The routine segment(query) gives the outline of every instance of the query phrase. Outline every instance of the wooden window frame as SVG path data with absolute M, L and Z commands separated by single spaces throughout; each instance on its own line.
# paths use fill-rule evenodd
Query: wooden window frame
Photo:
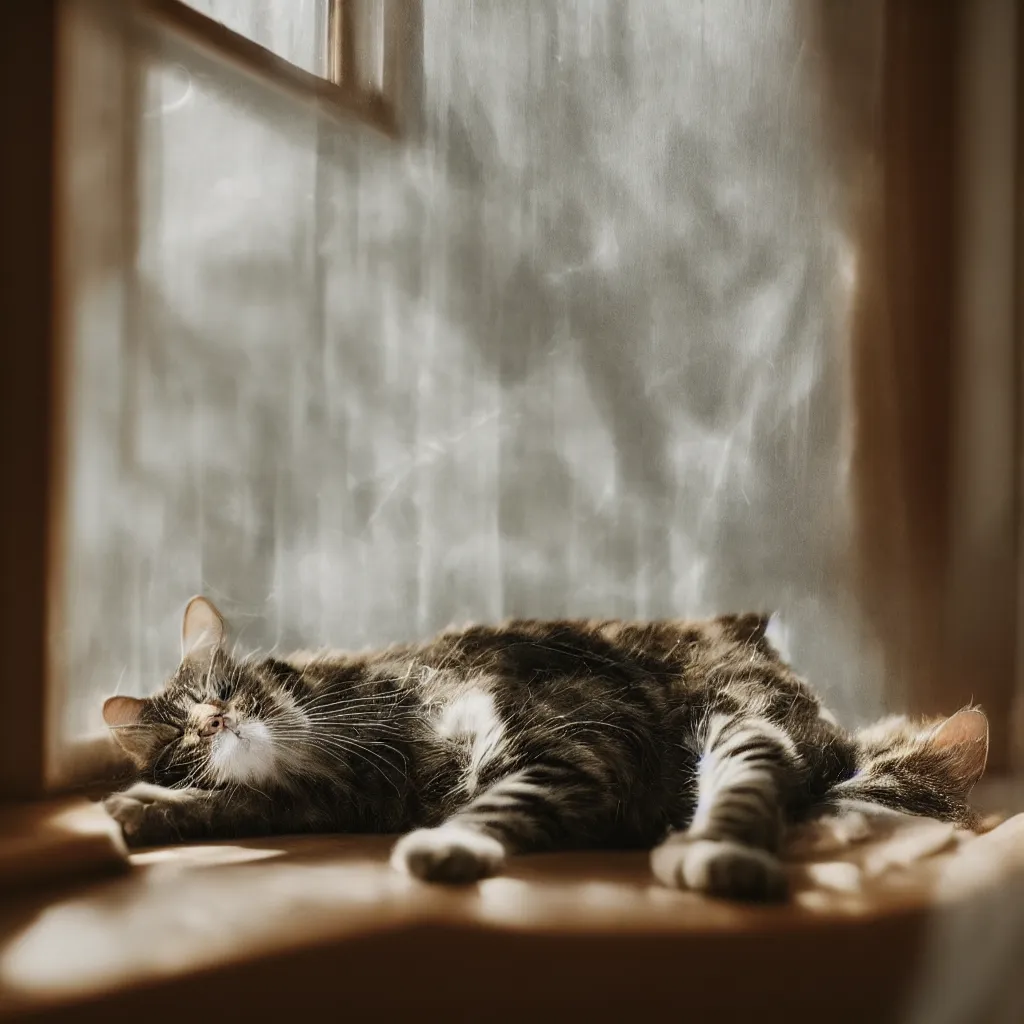
M 358 23 L 359 0 L 329 0 L 326 33 L 325 76 L 309 72 L 179 0 L 132 0 L 137 10 L 152 20 L 153 24 L 170 31 L 235 68 L 286 91 L 301 100 L 315 103 L 319 109 L 346 119 L 354 119 L 395 138 L 399 133 L 397 109 L 401 91 L 404 35 L 402 29 L 411 8 L 407 0 L 383 0 L 383 15 L 380 36 Z
M 3 559 L 0 580 L 3 595 L 2 644 L 6 650 L 0 694 L 0 792 L 9 797 L 41 796 L 45 771 L 45 689 L 48 637 L 52 624 L 48 588 L 54 551 L 51 510 L 60 497 L 53 490 L 62 470 L 53 421 L 59 410 L 60 381 L 58 367 L 59 286 L 55 269 L 58 228 L 56 175 L 58 3 L 54 0 L 19 3 L 4 13 L 5 27 L 0 33 L 0 125 L 8 147 L 19 159 L 0 162 L 0 282 L 4 336 L 0 351 L 0 384 L 3 421 L 2 476 L 18 500 L 0 502 Z
M 954 0 L 887 0 L 884 6 L 884 96 L 876 138 L 881 159 L 874 206 L 859 211 L 861 265 L 853 326 L 854 490 L 862 603 L 884 643 L 906 711 L 945 715 L 971 700 L 985 707 L 991 724 L 989 770 L 992 775 L 1024 770 L 1019 747 L 1024 726 L 1018 616 L 1020 505 L 1016 495 L 1024 478 L 1019 460 L 1021 323 L 1013 324 L 1011 275 L 1021 273 L 1021 237 L 997 270 L 1004 280 L 1005 321 L 995 326 L 979 313 L 979 259 L 993 239 L 993 213 L 1007 225 L 1020 222 L 1022 173 L 1019 152 L 1002 170 L 1017 182 L 1010 209 L 993 208 L 1003 197 L 984 193 L 991 180 L 992 126 L 978 124 L 990 113 L 978 103 L 1012 104 L 1012 97 L 993 95 L 991 78 L 992 18 L 1013 21 L 1013 4 L 964 4 Z M 1010 91 L 1021 95 L 1021 24 L 1017 17 L 1013 64 Z M 983 379 L 995 369 L 1005 387 L 992 397 L 996 415 L 984 409 Z M 1011 112 L 1019 146 L 1024 106 Z M 971 463 L 986 462 L 980 494 Z

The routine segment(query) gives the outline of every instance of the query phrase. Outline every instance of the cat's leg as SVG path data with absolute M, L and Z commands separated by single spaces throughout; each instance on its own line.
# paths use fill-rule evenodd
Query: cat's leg
M 245 791 L 202 790 L 193 788 L 173 789 L 147 783 L 137 783 L 127 789 L 107 797 L 103 802 L 106 810 L 120 825 L 128 846 L 155 846 L 205 838 L 264 835 L 284 829 L 274 829 L 271 809 L 265 797 Z
M 585 844 L 588 837 L 603 829 L 613 819 L 617 803 L 614 789 L 588 770 L 566 762 L 539 763 L 504 778 L 490 786 L 438 827 L 419 829 L 404 836 L 393 848 L 392 866 L 423 880 L 456 883 L 470 882 L 499 872 L 507 855 Z
M 774 900 L 786 896 L 786 878 L 777 854 L 783 837 L 784 811 L 788 796 L 801 779 L 802 762 L 792 741 L 781 728 L 761 717 L 712 715 L 702 742 L 698 769 L 696 809 L 687 830 L 671 834 L 650 856 L 655 877 L 668 886 L 695 890 L 717 896 L 750 900 Z

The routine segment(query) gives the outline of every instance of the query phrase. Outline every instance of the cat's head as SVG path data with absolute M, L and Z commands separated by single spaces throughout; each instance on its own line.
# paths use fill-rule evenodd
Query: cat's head
M 916 721 L 904 716 L 892 716 L 857 732 L 857 769 L 854 777 L 835 787 L 834 794 L 845 800 L 862 801 L 899 811 L 948 821 L 966 827 L 977 827 L 980 818 L 967 802 L 972 790 L 983 774 L 987 762 L 989 729 L 987 717 L 979 707 L 968 707 L 949 717 Z
M 181 634 L 182 655 L 180 665 L 158 694 L 148 699 L 114 696 L 104 703 L 103 716 L 113 736 L 137 767 L 143 778 L 161 785 L 208 788 L 236 784 L 259 786 L 278 778 L 292 766 L 287 761 L 299 747 L 295 742 L 306 722 L 292 695 L 265 663 L 234 660 L 225 649 L 225 623 L 217 609 L 206 598 L 196 597 L 189 602 L 184 613 Z

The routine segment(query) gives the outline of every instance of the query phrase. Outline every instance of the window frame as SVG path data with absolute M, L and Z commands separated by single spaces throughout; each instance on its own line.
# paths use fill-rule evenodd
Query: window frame
M 57 0 L 20 3 L 2 15 L 7 24 L 0 33 L 0 131 L 19 160 L 0 160 L 0 212 L 5 228 L 0 234 L 0 284 L 4 324 L 8 334 L 0 348 L 0 376 L 5 442 L 0 453 L 3 477 L 19 500 L 0 503 L 3 561 L 0 583 L 3 596 L 0 642 L 5 649 L 0 687 L 0 794 L 16 798 L 40 796 L 45 772 L 45 682 L 48 677 L 47 640 L 52 624 L 48 586 L 55 551 L 52 510 L 62 497 L 54 491 L 61 467 L 54 421 L 60 407 L 61 383 L 59 355 L 60 284 L 56 272 L 58 221 L 56 173 L 57 103 L 57 37 L 60 13 Z
M 853 481 L 862 604 L 885 647 L 905 710 L 919 714 L 948 714 L 970 700 L 983 706 L 990 719 L 989 773 L 1023 771 L 1024 687 L 1019 637 L 1024 638 L 1020 547 L 1022 466 L 1020 461 L 1022 337 L 1020 318 L 1010 312 L 996 330 L 1005 337 L 993 345 L 979 316 L 979 240 L 992 241 L 992 215 L 1019 223 L 1024 212 L 1022 162 L 1019 150 L 1003 169 L 1017 184 L 1011 210 L 1001 210 L 999 193 L 983 194 L 990 169 L 979 164 L 975 121 L 989 112 L 978 109 L 978 78 L 997 43 L 980 21 L 1012 15 L 1012 5 L 966 5 L 950 0 L 921 5 L 909 0 L 888 0 L 884 5 L 883 100 L 875 130 L 880 159 L 875 206 L 860 210 L 860 263 L 851 340 L 854 426 Z M 1009 488 L 988 482 L 987 494 L 973 491 L 970 462 L 987 459 L 1013 483 Z M 993 401 L 1013 413 L 990 416 L 980 405 L 978 384 L 996 368 L 1004 389 Z M 1017 238 L 1000 272 L 1020 274 L 1024 238 Z M 1024 81 L 1019 41 L 1011 72 L 1018 97 Z M 1014 115 L 1019 147 L 1024 107 L 1018 101 Z M 981 521 L 992 535 L 979 548 L 977 525 Z M 984 573 L 971 564 L 980 551 L 987 559 Z M 989 95 L 1000 106 L 1009 98 Z
M 374 76 L 368 67 L 372 55 L 359 47 L 361 30 L 365 35 L 366 27 L 359 24 L 359 0 L 328 0 L 325 63 L 328 74 L 321 76 L 306 70 L 180 0 L 132 0 L 137 13 L 161 28 L 175 33 L 195 47 L 216 55 L 218 59 L 306 101 L 313 101 L 319 109 L 343 118 L 353 118 L 393 138 L 399 135 L 397 110 L 401 77 L 403 26 L 412 8 L 408 0 L 383 0 L 382 38 L 373 40 L 382 52 L 383 74 Z

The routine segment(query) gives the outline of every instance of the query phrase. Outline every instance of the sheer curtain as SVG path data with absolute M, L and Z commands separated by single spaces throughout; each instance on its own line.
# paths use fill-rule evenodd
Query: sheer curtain
M 191 59 L 169 40 L 145 54 L 136 271 L 119 306 L 101 280 L 77 308 L 64 649 L 69 671 L 60 725 L 66 738 L 99 729 L 102 696 L 151 691 L 175 665 L 179 611 L 194 591 L 211 595 L 232 622 L 241 649 L 374 644 L 425 635 L 454 621 L 520 616 L 672 616 L 751 608 L 779 611 L 779 641 L 848 723 L 877 714 L 887 700 L 880 660 L 850 599 L 846 336 L 856 261 L 847 222 L 850 193 L 869 158 L 819 83 L 820 30 L 801 2 L 601 0 L 489 5 L 438 0 L 425 4 L 419 136 L 400 145 L 326 120 Z M 864 39 L 847 102 L 867 109 L 876 86 L 873 1 L 849 17 Z M 319 5 L 287 3 L 288 18 L 258 20 L 263 42 L 301 62 L 296 23 Z M 238 30 L 258 32 L 244 15 L 275 6 L 207 1 L 200 6 Z

